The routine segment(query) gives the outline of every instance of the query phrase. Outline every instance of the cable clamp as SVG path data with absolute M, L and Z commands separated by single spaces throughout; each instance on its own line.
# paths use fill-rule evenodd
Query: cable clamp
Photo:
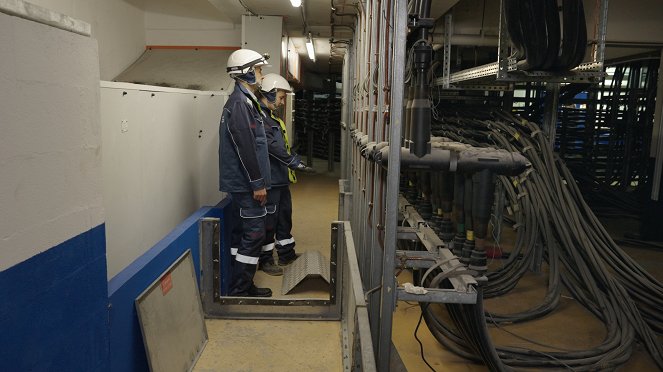
M 528 194 L 526 191 L 523 192 L 517 195 L 517 198 L 520 199 L 529 195 Z
M 541 133 L 541 130 L 539 129 L 537 129 L 533 131 L 530 135 L 530 137 L 534 138 L 537 135 Z
M 522 153 L 527 152 L 527 151 L 532 149 L 534 148 L 530 145 L 527 146 L 522 149 Z
M 516 223 L 518 224 L 514 224 L 512 227 L 514 231 L 523 226 L 523 224 L 521 223 Z
M 534 168 L 529 168 L 524 172 L 520 178 L 519 182 L 522 184 L 526 181 L 528 180 L 528 176 L 532 173 L 533 169 Z

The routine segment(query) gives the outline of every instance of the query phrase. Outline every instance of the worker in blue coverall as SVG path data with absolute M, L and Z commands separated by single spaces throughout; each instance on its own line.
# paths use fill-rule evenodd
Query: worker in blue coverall
M 269 288 L 257 288 L 253 282 L 265 234 L 265 220 L 268 213 L 267 191 L 270 186 L 270 173 L 266 135 L 264 129 L 265 114 L 261 110 L 256 97 L 262 77 L 262 67 L 267 64 L 266 59 L 256 51 L 241 49 L 232 53 L 228 59 L 227 70 L 229 76 L 235 80 L 234 90 L 224 105 L 219 132 L 220 137 L 219 154 L 220 190 L 230 195 L 232 206 L 238 220 L 230 250 L 234 257 L 229 292 L 229 296 L 271 297 L 272 293 Z M 276 211 L 271 207 L 271 213 Z
M 259 269 L 270 275 L 282 275 L 283 271 L 281 267 L 289 264 L 296 260 L 295 241 L 291 234 L 292 224 L 292 201 L 288 183 L 296 183 L 295 169 L 310 173 L 314 171 L 302 162 L 300 156 L 292 152 L 289 145 L 285 124 L 274 112 L 285 103 L 286 93 L 293 91 L 286 79 L 277 74 L 266 74 L 261 84 L 259 101 L 262 109 L 266 114 L 265 127 L 269 153 L 271 176 L 271 187 L 268 192 L 268 204 L 276 206 L 276 213 L 268 215 L 266 221 L 266 235 L 259 262 Z M 278 256 L 278 265 L 275 264 L 273 253 L 275 246 Z

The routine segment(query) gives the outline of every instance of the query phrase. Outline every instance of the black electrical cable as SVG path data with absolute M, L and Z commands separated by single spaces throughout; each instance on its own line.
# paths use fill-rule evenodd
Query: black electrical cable
M 422 320 L 423 318 L 423 308 L 428 307 L 429 303 L 426 303 L 422 304 L 422 312 L 417 323 L 416 327 L 414 331 L 414 337 L 418 343 L 420 347 L 420 355 L 425 364 L 431 369 L 429 370 L 436 372 L 436 371 L 432 366 L 426 359 L 424 353 L 424 349 L 423 344 L 420 339 L 419 339 L 417 334 Z
M 489 280 L 481 294 L 503 294 L 512 289 L 532 262 L 534 245 L 539 244 L 546 247 L 543 257 L 548 264 L 548 292 L 541 304 L 525 312 L 494 318 L 495 322 L 523 321 L 545 315 L 557 307 L 563 284 L 576 299 L 606 325 L 606 337 L 601 344 L 591 349 L 560 353 L 505 347 L 494 348 L 488 338 L 482 304 L 463 309 L 463 305 L 446 305 L 456 329 L 452 329 L 428 309 L 422 309 L 422 315 L 435 338 L 455 353 L 474 360 L 480 356 L 491 370 L 498 370 L 507 366 L 535 368 L 545 367 L 570 368 L 576 370 L 613 369 L 627 361 L 637 340 L 643 344 L 659 367 L 663 366 L 658 338 L 663 320 L 660 310 L 663 306 L 663 286 L 624 253 L 609 236 L 583 199 L 578 186 L 568 169 L 552 149 L 536 125 L 504 112 L 494 112 L 492 120 L 459 118 L 444 118 L 433 126 L 434 134 L 479 146 L 494 146 L 524 152 L 533 164 L 533 170 L 529 175 L 514 179 L 500 178 L 512 209 L 518 208 L 513 214 L 518 229 L 514 251 L 503 267 L 488 275 Z M 492 355 L 491 350 L 496 351 L 499 361 Z M 480 308 L 481 316 L 475 313 L 476 308 Z

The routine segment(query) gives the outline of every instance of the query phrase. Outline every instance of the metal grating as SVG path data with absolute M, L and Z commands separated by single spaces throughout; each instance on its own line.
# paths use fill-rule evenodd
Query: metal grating
M 293 289 L 305 279 L 311 276 L 318 276 L 322 278 L 328 283 L 330 282 L 330 266 L 327 259 L 318 251 L 304 252 L 294 263 L 285 268 L 282 284 L 282 294 L 285 295 Z

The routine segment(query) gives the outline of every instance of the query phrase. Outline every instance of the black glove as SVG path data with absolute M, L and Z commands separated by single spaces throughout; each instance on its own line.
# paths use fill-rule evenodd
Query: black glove
M 305 173 L 309 173 L 312 174 L 317 172 L 312 168 L 307 166 L 302 162 L 301 162 L 296 166 L 295 170 L 300 171 Z

